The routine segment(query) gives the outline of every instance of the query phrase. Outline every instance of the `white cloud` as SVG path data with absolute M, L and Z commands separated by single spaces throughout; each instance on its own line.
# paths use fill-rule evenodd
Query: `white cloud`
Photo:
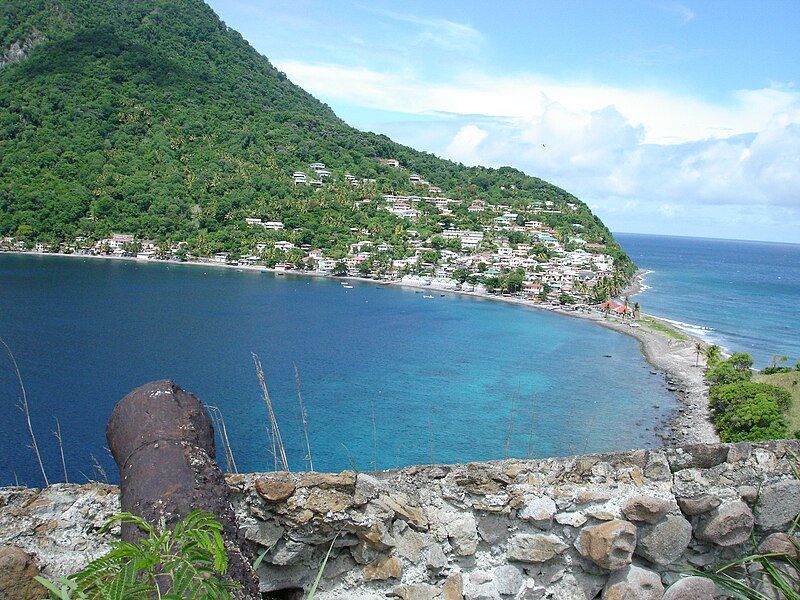
M 693 10 L 681 3 L 673 1 L 667 2 L 658 2 L 653 5 L 663 11 L 673 15 L 681 19 L 682 21 L 687 22 L 693 20 L 696 15 Z
M 554 102 L 574 113 L 592 112 L 612 106 L 632 124 L 643 128 L 644 142 L 665 144 L 724 137 L 763 130 L 777 115 L 784 113 L 789 121 L 800 122 L 800 92 L 780 87 L 735 91 L 727 103 L 717 104 L 695 98 L 654 89 L 632 89 L 578 82 L 559 82 L 535 75 L 500 77 L 470 73 L 457 78 L 453 83 L 419 81 L 412 73 L 385 73 L 367 69 L 287 60 L 276 62 L 276 66 L 287 73 L 293 81 L 317 95 L 366 107 L 405 113 L 426 114 L 439 112 L 466 115 L 470 114 L 509 118 L 533 119 L 541 116 Z
M 768 237 L 771 226 L 791 232 L 791 223 L 800 226 L 800 94 L 790 86 L 734 91 L 726 102 L 717 103 L 655 89 L 631 89 L 578 82 L 557 82 L 534 75 L 499 77 L 471 73 L 446 83 L 421 81 L 410 73 L 384 73 L 363 69 L 285 61 L 278 64 L 296 82 L 325 99 L 401 113 L 425 115 L 426 125 L 417 128 L 406 125 L 386 132 L 403 142 L 465 163 L 492 166 L 511 165 L 564 187 L 588 202 L 615 225 L 614 218 L 636 213 L 644 223 L 672 222 L 674 227 L 695 227 L 707 219 L 707 229 L 715 230 L 719 206 L 726 206 L 724 225 L 746 237 L 752 223 L 768 233 L 752 234 Z M 780 235 L 798 241 L 796 232 Z
M 434 18 L 379 9 L 367 9 L 383 17 L 413 25 L 420 30 L 413 41 L 420 45 L 434 45 L 444 50 L 462 53 L 474 52 L 478 50 L 483 40 L 483 35 L 476 29 L 468 25 L 445 19 Z
M 477 153 L 478 145 L 489 136 L 488 132 L 474 125 L 466 125 L 458 131 L 446 149 L 446 154 L 454 160 L 469 164 L 476 164 L 480 162 L 480 158 Z

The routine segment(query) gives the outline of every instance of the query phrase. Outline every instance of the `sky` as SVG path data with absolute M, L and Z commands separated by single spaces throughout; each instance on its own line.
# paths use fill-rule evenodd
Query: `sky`
M 449 1 L 207 0 L 219 16 L 296 83 L 330 106 L 340 117 L 355 127 L 388 135 L 397 141 L 468 165 L 513 166 L 558 185 L 583 199 L 613 231 L 793 242 L 800 241 L 800 0 L 703 2 L 660 0 Z

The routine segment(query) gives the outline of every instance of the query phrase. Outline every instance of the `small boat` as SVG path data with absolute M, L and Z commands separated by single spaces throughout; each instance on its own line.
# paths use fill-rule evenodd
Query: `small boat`
M 423 298 L 427 299 L 431 299 L 435 297 L 432 295 L 423 295 Z
M 353 289 L 353 286 L 348 284 L 343 284 L 343 286 L 342 287 L 346 289 Z
M 440 297 L 445 297 L 445 294 L 440 294 Z

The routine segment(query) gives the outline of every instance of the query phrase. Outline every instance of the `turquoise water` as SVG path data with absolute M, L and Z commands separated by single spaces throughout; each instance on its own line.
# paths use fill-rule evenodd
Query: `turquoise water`
M 412 291 L 357 282 L 347 291 L 337 281 L 188 266 L 53 257 L 0 255 L 0 333 L 14 350 L 27 388 L 35 427 L 52 479 L 59 479 L 58 447 L 51 432 L 60 419 L 70 479 L 76 481 L 101 477 L 91 468 L 94 456 L 114 480 L 116 474 L 105 446 L 104 427 L 115 402 L 131 389 L 153 379 L 170 378 L 223 411 L 240 471 L 271 469 L 265 431 L 266 420 L 250 353 L 261 356 L 293 470 L 304 468 L 302 437 L 293 370 L 297 365 L 308 415 L 314 467 L 318 470 L 389 468 L 411 464 L 552 455 L 651 446 L 658 442 L 655 432 L 675 405 L 661 375 L 652 375 L 633 339 L 586 322 L 537 310 L 453 295 L 428 299 Z M 13 407 L 20 396 L 6 357 L 0 363 L 0 400 L 5 408 L 0 424 L 0 486 L 14 482 L 41 483 L 20 415 Z
M 629 234 L 615 234 L 616 238 L 641 268 L 653 271 L 644 278 L 649 289 L 635 297 L 645 311 L 674 320 L 690 332 L 733 351 L 750 351 L 759 367 L 767 366 L 773 354 L 788 356 L 792 367 L 800 358 L 800 245 L 774 243 Z

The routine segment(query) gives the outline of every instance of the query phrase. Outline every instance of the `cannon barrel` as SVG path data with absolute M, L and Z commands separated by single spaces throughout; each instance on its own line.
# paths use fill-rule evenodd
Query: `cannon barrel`
M 223 526 L 223 537 L 229 558 L 228 576 L 241 586 L 245 597 L 258 597 L 258 581 L 242 548 L 247 548 L 240 539 L 227 484 L 215 460 L 215 446 L 212 422 L 198 398 L 170 381 L 163 380 L 149 383 L 133 390 L 116 404 L 107 427 L 106 437 L 120 474 L 121 508 L 155 524 L 163 521 L 169 528 L 195 508 L 214 514 Z M 135 541 L 142 533 L 133 525 L 123 525 L 122 540 Z

